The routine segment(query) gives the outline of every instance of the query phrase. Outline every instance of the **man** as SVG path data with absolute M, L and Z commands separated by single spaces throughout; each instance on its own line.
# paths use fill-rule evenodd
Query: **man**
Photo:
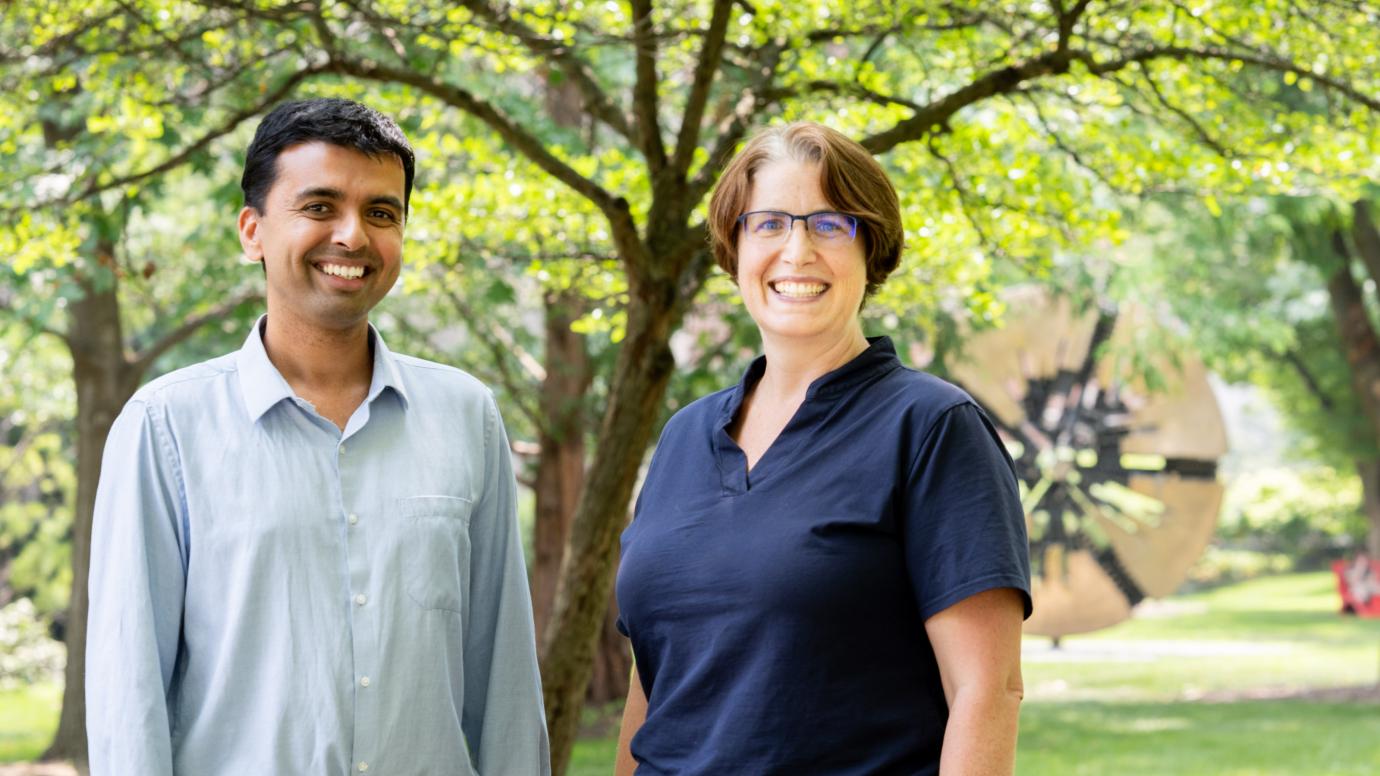
M 138 391 L 115 422 L 106 446 L 94 526 L 87 673 L 89 750 L 93 776 L 339 776 L 345 773 L 531 775 L 550 772 L 529 598 L 515 514 L 515 486 L 504 428 L 489 391 L 457 369 L 391 353 L 366 317 L 397 280 L 414 168 L 412 149 L 395 123 L 367 107 L 340 99 L 284 104 L 265 117 L 249 149 L 242 182 L 246 203 L 237 222 L 243 251 L 266 269 L 267 309 L 240 351 L 166 375 Z

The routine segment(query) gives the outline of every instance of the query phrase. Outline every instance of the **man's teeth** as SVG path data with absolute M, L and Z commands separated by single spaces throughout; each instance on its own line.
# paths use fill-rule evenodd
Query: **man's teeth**
M 320 267 L 324 273 L 348 279 L 354 279 L 362 277 L 365 271 L 364 267 L 360 266 L 349 266 L 330 264 L 322 264 Z
M 779 281 L 774 283 L 773 287 L 777 293 L 787 297 L 806 298 L 816 296 L 823 293 L 826 289 L 826 285 L 821 283 L 792 282 L 788 281 Z

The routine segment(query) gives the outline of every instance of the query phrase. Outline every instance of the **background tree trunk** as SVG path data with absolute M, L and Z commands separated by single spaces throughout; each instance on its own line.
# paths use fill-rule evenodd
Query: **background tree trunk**
M 545 297 L 545 377 L 540 388 L 540 414 L 543 424 L 539 431 L 540 448 L 535 486 L 533 602 L 538 642 L 542 640 L 554 606 L 561 562 L 585 476 L 585 395 L 593 375 L 583 336 L 571 330 L 571 325 L 583 312 L 577 292 L 549 292 Z
M 1380 460 L 1356 461 L 1356 468 L 1363 487 L 1363 509 L 1368 521 L 1369 528 L 1365 548 L 1366 553 L 1372 558 L 1380 559 Z
M 585 313 L 583 296 L 574 290 L 548 293 L 545 298 L 545 355 L 546 377 L 541 387 L 540 406 L 544 425 L 540 432 L 540 449 L 535 487 L 533 598 L 538 644 L 543 640 L 554 606 L 562 561 L 585 475 L 587 426 L 585 396 L 593 377 L 593 366 L 589 358 L 584 336 L 572 330 L 571 325 Z M 631 660 L 625 638 L 616 630 L 616 598 L 610 594 L 609 609 L 595 654 L 595 662 L 587 693 L 587 701 L 600 704 L 626 697 Z
M 567 767 L 578 729 L 579 713 L 592 674 L 596 641 L 606 625 L 619 534 L 626 523 L 627 508 L 643 455 L 654 428 L 674 365 L 669 342 L 680 305 L 675 304 L 676 285 L 668 280 L 656 283 L 638 278 L 630 284 L 626 337 L 621 345 L 592 467 L 572 527 L 569 550 L 564 559 L 555 609 L 540 646 L 543 688 L 552 752 L 553 772 L 559 776 Z
M 72 354 L 77 400 L 76 435 L 77 459 L 77 490 L 72 529 L 72 585 L 65 626 L 67 652 L 63 703 L 58 729 L 43 759 L 70 759 L 82 763 L 86 761 L 84 682 L 91 526 L 104 446 L 113 421 L 138 386 L 141 374 L 125 357 L 116 284 L 113 279 L 108 288 L 98 288 L 89 282 L 84 283 L 85 296 L 69 305 L 70 323 L 64 337 Z M 102 246 L 102 256 L 111 256 L 111 246 Z
M 1352 274 L 1350 245 L 1355 245 L 1372 280 L 1380 280 L 1380 245 L 1367 209 L 1359 202 L 1355 207 L 1351 242 L 1340 230 L 1333 235 L 1333 247 L 1341 263 L 1329 279 L 1328 288 L 1333 315 L 1336 321 L 1351 379 L 1352 390 L 1370 423 L 1376 438 L 1380 440 L 1380 341 L 1366 307 L 1364 293 Z M 1363 484 L 1363 505 L 1369 524 L 1367 551 L 1374 557 L 1380 557 L 1380 461 L 1357 462 L 1357 470 Z

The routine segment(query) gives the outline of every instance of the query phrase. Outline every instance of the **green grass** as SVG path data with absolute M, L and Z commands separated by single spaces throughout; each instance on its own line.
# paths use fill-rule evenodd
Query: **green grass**
M 1017 776 L 1298 776 L 1374 776 L 1380 763 L 1380 708 L 1372 704 L 1326 704 L 1295 701 L 1220 703 L 1033 703 L 1022 710 Z
M 48 745 L 56 728 L 61 706 L 61 690 L 57 685 L 47 684 L 0 691 L 0 763 L 32 761 L 37 758 Z
M 1157 611 L 1096 633 L 1065 639 L 1061 650 L 1050 650 L 1047 638 L 1029 638 L 1026 643 L 1024 674 L 1029 700 L 1188 700 L 1200 695 L 1260 688 L 1298 689 L 1380 683 L 1380 621 L 1339 616 L 1335 580 L 1329 572 L 1266 577 L 1203 593 L 1172 598 Z

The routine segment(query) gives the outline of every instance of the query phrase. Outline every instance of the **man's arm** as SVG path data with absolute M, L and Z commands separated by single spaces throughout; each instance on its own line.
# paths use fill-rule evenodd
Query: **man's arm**
M 1023 695 L 1020 660 L 1021 627 L 1024 609 L 1020 593 L 1008 587 L 981 592 L 944 609 L 927 620 L 925 626 L 936 657 L 949 710 L 940 763 L 940 776 L 1010 776 L 1014 771 L 1019 705 Z
M 107 439 L 95 508 L 91 550 L 86 675 L 86 702 L 89 757 L 92 776 L 173 776 L 168 696 L 177 655 L 184 594 L 185 572 L 181 547 L 178 473 L 165 437 L 158 433 L 148 407 L 141 402 L 131 402 L 116 420 Z
M 507 438 L 495 406 L 490 399 L 486 417 L 485 484 L 471 515 L 470 609 L 464 640 L 465 695 L 462 726 L 479 772 L 485 776 L 547 776 L 550 772 L 549 747 L 545 723 L 530 598 L 516 515 L 516 487 Z

